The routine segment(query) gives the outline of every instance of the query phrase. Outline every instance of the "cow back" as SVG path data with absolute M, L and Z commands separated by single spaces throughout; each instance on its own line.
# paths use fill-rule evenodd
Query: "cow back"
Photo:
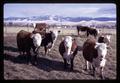
M 32 33 L 22 30 L 21 31 L 17 33 L 17 39 L 16 37 L 17 41 L 17 44 L 19 51 L 29 51 L 31 47 L 32 45 L 33 47 L 33 42 L 31 41 L 34 41 L 30 38 L 31 34 Z

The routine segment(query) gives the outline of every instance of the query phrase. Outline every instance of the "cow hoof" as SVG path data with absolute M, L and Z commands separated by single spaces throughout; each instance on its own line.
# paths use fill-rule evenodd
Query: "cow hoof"
M 31 63 L 29 61 L 25 64 L 29 65 Z
M 85 71 L 88 71 L 88 69 L 86 68 L 82 69 Z
M 67 69 L 67 66 L 64 66 L 64 69 Z
M 100 77 L 103 81 L 105 79 L 104 76 L 100 75 Z
M 70 71 L 74 71 L 73 68 L 70 68 Z
M 34 62 L 33 65 L 37 65 L 37 62 Z
M 95 74 L 90 71 L 89 70 L 90 76 L 91 74 L 94 78 L 95 76 Z

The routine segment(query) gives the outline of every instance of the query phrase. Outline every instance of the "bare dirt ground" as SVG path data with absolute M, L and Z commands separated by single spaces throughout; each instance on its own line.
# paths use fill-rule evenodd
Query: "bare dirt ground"
M 85 64 L 84 59 L 82 53 L 82 51 L 79 51 L 74 60 L 74 71 L 64 70 L 63 67 L 63 60 L 60 54 L 59 53 L 58 48 L 61 41 L 64 36 L 65 35 L 58 36 L 58 38 L 55 44 L 55 45 L 51 51 L 46 55 L 48 56 L 44 56 L 44 51 L 43 47 L 41 47 L 39 56 L 38 57 L 38 64 L 36 65 L 31 64 L 26 64 L 26 56 L 20 56 L 18 50 L 17 51 L 16 37 L 16 33 L 4 33 L 4 79 L 7 80 L 19 79 L 20 80 L 50 80 L 57 79 L 68 80 L 72 79 L 85 80 L 89 79 L 92 80 L 96 79 L 100 79 L 99 74 L 99 68 L 97 71 L 97 78 L 94 78 L 89 72 L 84 70 Z M 104 71 L 105 75 L 105 79 L 116 79 L 117 74 L 116 67 L 117 62 L 116 57 L 116 33 L 115 29 L 114 31 L 112 30 L 110 34 L 112 34 L 110 45 L 110 47 L 112 48 L 108 49 L 108 53 L 106 57 L 107 60 L 106 65 Z M 82 46 L 84 42 L 87 38 L 82 35 L 78 37 L 79 36 L 73 35 L 71 36 L 75 38 L 76 38 L 79 46 Z M 108 30 L 104 31 L 107 32 Z

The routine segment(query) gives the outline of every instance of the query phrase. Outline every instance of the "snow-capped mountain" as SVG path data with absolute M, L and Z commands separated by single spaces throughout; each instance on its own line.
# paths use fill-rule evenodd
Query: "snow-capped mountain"
M 68 17 L 60 16 L 54 15 L 56 16 L 51 15 L 47 15 L 45 16 L 39 16 L 25 17 L 10 17 L 4 18 L 5 21 L 12 20 L 21 20 L 21 21 L 25 19 L 33 21 L 38 21 L 49 20 L 62 21 L 66 21 L 77 22 L 85 20 L 86 21 L 94 20 L 99 21 L 115 21 L 116 19 L 116 18 L 102 17 L 95 18 L 85 17 Z
M 34 23 L 45 23 L 49 24 L 62 25 L 69 25 L 73 26 L 76 25 L 91 26 L 100 27 L 98 28 L 103 27 L 116 27 L 116 18 L 101 17 L 97 18 L 83 17 L 68 17 L 53 15 L 47 15 L 45 16 L 39 16 L 25 17 L 12 17 L 4 18 L 4 23 L 8 23 L 8 25 L 11 21 L 14 25 L 14 23 L 22 23 L 26 24 L 27 22 L 27 24 Z

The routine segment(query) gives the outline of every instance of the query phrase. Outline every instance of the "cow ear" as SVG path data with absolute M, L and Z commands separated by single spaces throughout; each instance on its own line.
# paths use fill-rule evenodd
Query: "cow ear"
M 59 29 L 58 33 L 62 32 L 60 31 Z
M 93 47 L 96 49 L 97 49 L 99 45 L 100 44 L 96 42 L 95 46 Z
M 73 37 L 72 41 L 76 41 L 75 37 L 74 39 Z
M 96 46 L 93 48 L 97 49 L 98 47 L 98 45 L 94 45 Z
M 52 31 L 49 32 L 52 33 Z
M 107 49 L 111 48 L 107 46 Z
M 62 42 L 64 39 L 64 37 L 62 37 Z

